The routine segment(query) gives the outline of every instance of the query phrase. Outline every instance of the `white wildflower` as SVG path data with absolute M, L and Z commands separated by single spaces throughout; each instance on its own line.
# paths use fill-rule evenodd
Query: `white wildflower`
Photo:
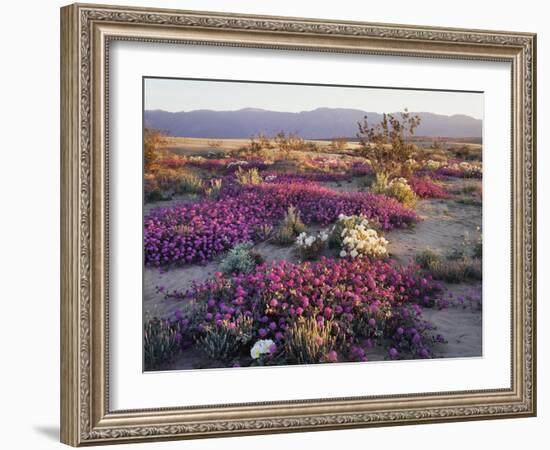
M 254 359 L 258 359 L 262 354 L 266 354 L 270 352 L 270 348 L 274 344 L 273 340 L 269 339 L 265 339 L 267 340 L 259 340 L 255 343 L 250 352 L 252 358 Z

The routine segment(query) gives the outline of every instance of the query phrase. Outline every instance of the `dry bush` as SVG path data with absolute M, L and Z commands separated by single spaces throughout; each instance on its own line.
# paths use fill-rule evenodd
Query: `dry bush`
M 384 113 L 382 121 L 373 127 L 368 121 L 368 117 L 365 116 L 363 122 L 358 122 L 359 132 L 357 136 L 359 139 L 359 153 L 364 157 L 369 160 L 371 166 L 376 173 L 383 173 L 389 176 L 401 176 L 402 168 L 407 160 L 411 159 L 415 154 L 417 150 L 417 146 L 410 142 L 410 137 L 414 134 L 415 130 L 420 123 L 420 116 L 413 116 L 406 110 L 400 114 L 401 118 L 397 118 L 391 114 Z
M 343 137 L 339 137 L 337 138 L 332 140 L 329 146 L 330 150 L 339 153 L 345 152 L 347 149 L 348 142 L 347 138 Z

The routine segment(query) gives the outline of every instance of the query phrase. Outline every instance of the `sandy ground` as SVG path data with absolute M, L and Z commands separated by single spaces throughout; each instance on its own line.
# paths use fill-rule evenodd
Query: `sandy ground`
M 417 252 L 428 247 L 443 254 L 461 246 L 466 231 L 473 240 L 476 234 L 476 227 L 481 226 L 481 208 L 474 206 L 461 204 L 451 200 L 420 200 L 415 209 L 422 219 L 412 229 L 396 230 L 386 233 L 392 257 L 404 264 L 411 262 Z M 436 333 L 441 333 L 448 342 L 434 346 L 435 357 L 473 357 L 482 355 L 482 321 L 481 282 L 466 284 L 444 284 L 446 291 L 444 296 L 452 302 L 449 307 L 440 310 L 436 309 L 424 308 L 423 317 L 437 327 Z M 204 265 L 196 265 L 172 269 L 162 272 L 156 269 L 146 268 L 144 272 L 144 320 L 154 317 L 166 317 L 172 315 L 176 309 L 185 310 L 186 300 L 166 299 L 163 294 L 157 291 L 157 287 L 161 286 L 168 291 L 176 290 L 183 291 L 191 288 L 193 280 L 204 281 L 219 269 L 220 259 Z M 175 361 L 161 368 L 165 370 L 205 367 L 212 367 L 196 349 L 189 349 L 182 352 Z M 297 261 L 292 247 L 281 247 L 266 243 L 260 243 L 254 247 L 268 263 L 281 259 Z M 334 188 L 344 190 L 359 190 L 358 181 L 354 179 L 353 183 L 326 183 Z M 370 361 L 383 360 L 387 352 L 382 348 L 375 348 L 368 352 Z M 479 298 L 474 304 L 466 303 L 462 305 L 456 300 L 463 296 Z M 464 180 L 452 181 L 452 188 L 460 187 Z M 161 203 L 167 206 L 179 200 Z
M 201 138 L 179 137 L 167 137 L 165 148 L 168 150 L 181 155 L 202 155 L 208 152 L 217 152 L 224 153 L 244 147 L 250 144 L 250 139 L 217 139 Z M 316 144 L 319 148 L 323 149 L 332 143 L 328 140 L 306 140 L 306 142 L 311 142 Z M 347 148 L 356 148 L 358 144 L 355 142 L 349 142 Z

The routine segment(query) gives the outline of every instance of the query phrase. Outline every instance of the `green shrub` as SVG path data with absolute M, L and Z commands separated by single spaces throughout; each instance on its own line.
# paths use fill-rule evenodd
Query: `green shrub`
M 440 280 L 451 283 L 459 283 L 474 280 L 482 280 L 482 266 L 480 260 L 458 255 L 454 255 L 449 259 L 444 259 L 438 254 L 428 249 L 416 255 L 416 262 L 422 267 L 430 272 L 434 278 Z
M 376 193 L 380 193 L 388 196 L 394 198 L 405 206 L 410 207 L 414 206 L 417 200 L 417 196 L 409 185 L 406 179 L 402 178 L 398 178 L 388 181 L 388 176 L 383 173 L 376 173 L 376 179 L 372 185 L 371 190 Z
M 213 360 L 227 362 L 235 358 L 244 347 L 251 341 L 253 334 L 253 321 L 250 317 L 240 316 L 233 324 L 225 321 L 218 325 L 212 325 L 204 331 L 202 335 L 196 339 L 198 345 L 201 350 Z
M 176 194 L 201 194 L 204 190 L 202 181 L 200 177 L 193 173 L 187 172 L 182 173 L 180 172 L 175 183 L 174 190 Z
M 209 183 L 204 189 L 205 195 L 211 198 L 217 198 L 222 187 L 222 179 L 211 179 Z
M 296 322 L 289 328 L 285 345 L 285 352 L 289 361 L 294 363 L 303 364 L 312 364 L 328 361 L 328 355 L 333 349 L 336 341 L 336 337 L 332 335 L 332 323 L 326 320 L 321 326 L 313 316 Z
M 252 250 L 252 244 L 247 242 L 245 243 L 238 244 L 230 250 L 222 261 L 219 269 L 224 273 L 229 274 L 242 272 L 246 273 L 252 271 L 256 265 L 261 263 L 263 260 L 262 256 L 258 253 Z
M 156 368 L 161 364 L 172 359 L 175 354 L 179 349 L 179 343 L 178 330 L 176 326 L 167 321 L 154 318 L 144 324 L 144 361 L 146 370 L 151 370 Z
M 290 206 L 287 211 L 284 218 L 279 225 L 275 235 L 275 240 L 278 244 L 285 245 L 289 245 L 295 242 L 297 236 L 304 232 L 306 228 L 300 218 L 299 213 L 294 206 Z
M 441 262 L 441 256 L 430 248 L 428 248 L 416 254 L 415 261 L 423 268 L 428 269 L 434 265 Z

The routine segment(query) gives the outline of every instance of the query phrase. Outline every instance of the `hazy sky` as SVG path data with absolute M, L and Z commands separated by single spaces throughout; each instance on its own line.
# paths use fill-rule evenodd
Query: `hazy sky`
M 463 114 L 479 119 L 483 119 L 483 93 L 446 92 L 418 90 L 348 87 L 314 86 L 237 82 L 162 79 L 145 78 L 144 103 L 147 110 L 160 109 L 173 112 L 206 109 L 222 111 L 237 110 L 250 107 L 278 111 L 295 112 L 312 110 L 321 107 L 353 108 L 371 112 L 396 112 L 408 107 L 408 111 L 421 112 L 429 112 L 446 115 Z

